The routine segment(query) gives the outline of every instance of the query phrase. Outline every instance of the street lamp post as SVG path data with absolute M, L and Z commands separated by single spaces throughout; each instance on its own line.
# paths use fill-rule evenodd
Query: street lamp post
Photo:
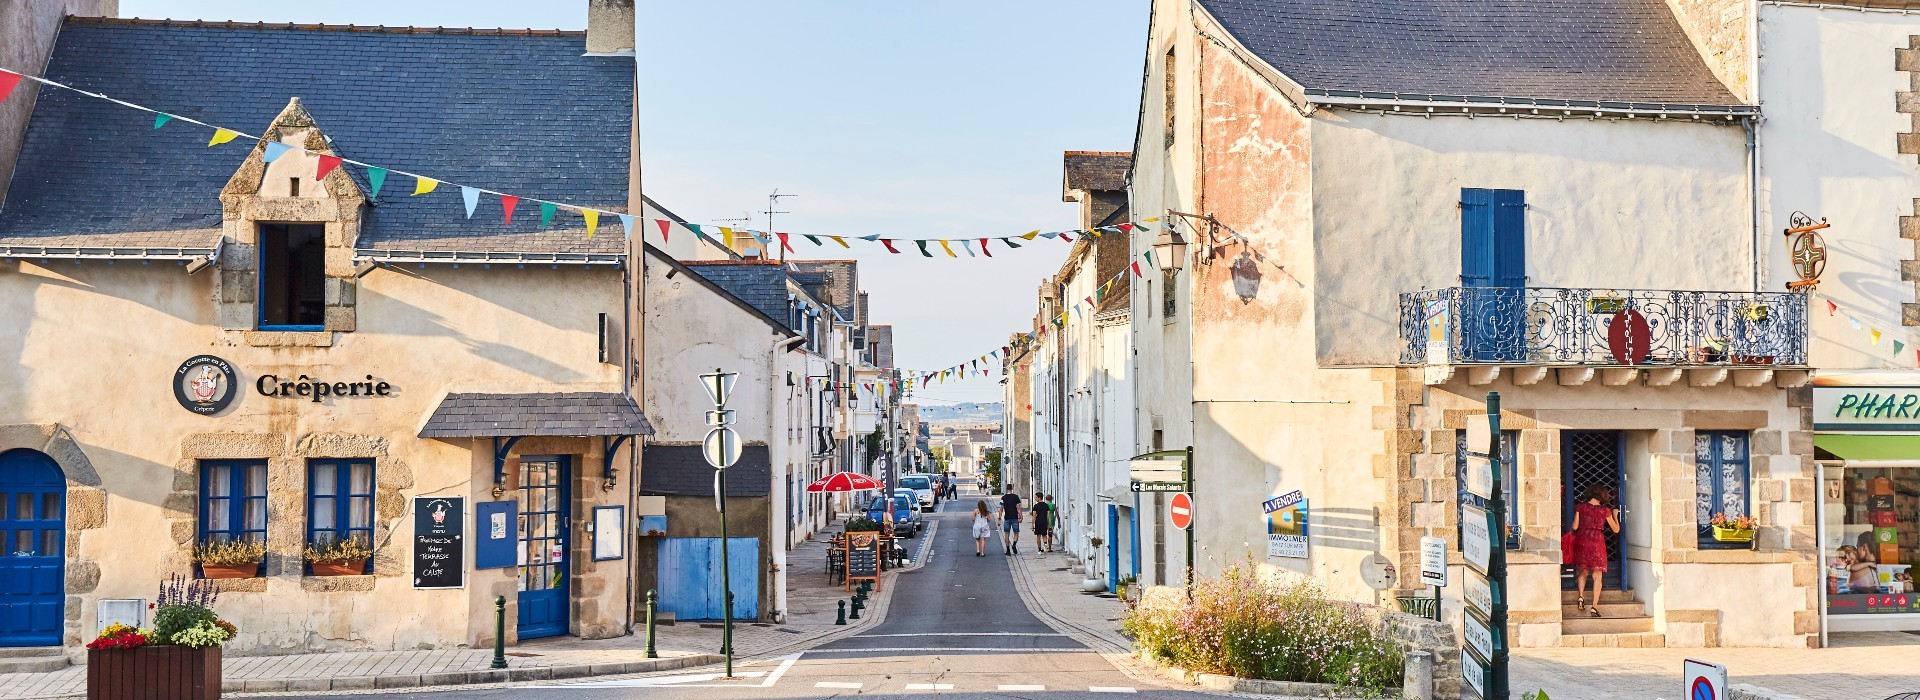
M 725 469 L 738 461 L 741 453 L 740 441 L 736 432 L 729 427 L 734 421 L 733 412 L 724 407 L 738 377 L 738 372 L 726 372 L 717 367 L 714 372 L 700 375 L 715 408 L 707 414 L 708 424 L 714 426 L 703 442 L 703 456 L 715 470 L 715 496 L 721 531 L 721 543 L 723 603 L 723 629 L 722 652 L 725 657 L 725 676 L 733 677 L 732 623 L 733 599 L 730 583 L 730 566 L 725 489 Z

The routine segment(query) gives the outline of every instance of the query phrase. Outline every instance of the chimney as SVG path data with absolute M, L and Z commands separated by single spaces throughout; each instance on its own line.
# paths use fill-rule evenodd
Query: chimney
M 635 47 L 635 0 L 588 0 L 588 18 L 586 52 L 590 55 L 632 55 Z

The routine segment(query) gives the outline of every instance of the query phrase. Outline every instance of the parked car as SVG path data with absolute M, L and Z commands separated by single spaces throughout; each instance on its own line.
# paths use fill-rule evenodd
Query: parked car
M 869 504 L 866 516 L 878 521 L 886 521 L 889 508 L 891 508 L 895 534 L 902 537 L 913 537 L 920 531 L 923 521 L 921 514 L 915 506 L 913 497 L 904 493 L 896 493 L 890 496 L 875 496 Z
M 934 509 L 936 502 L 932 476 L 928 474 L 910 474 L 899 477 L 899 487 L 913 491 L 920 507 L 925 511 L 930 512 Z

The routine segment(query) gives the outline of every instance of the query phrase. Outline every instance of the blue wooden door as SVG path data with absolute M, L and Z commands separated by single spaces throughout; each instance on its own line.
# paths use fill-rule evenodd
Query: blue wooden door
M 61 645 L 62 638 L 64 590 L 64 547 L 65 479 L 57 464 L 45 454 L 25 448 L 0 453 L 0 647 Z
M 719 620 L 724 616 L 724 598 L 721 592 L 722 571 L 719 538 L 663 538 L 659 540 L 656 579 L 659 609 L 683 620 Z M 758 592 L 759 542 L 757 538 L 728 538 L 729 577 L 734 597 L 734 619 L 758 619 Z
M 521 487 L 519 497 L 518 533 L 520 552 L 517 629 L 520 640 L 567 634 L 570 626 L 569 584 L 570 466 L 566 457 L 559 456 L 524 457 L 521 464 Z
M 1461 189 L 1461 310 L 1465 316 L 1461 328 L 1467 337 L 1460 339 L 1468 359 L 1476 362 L 1509 362 L 1525 359 L 1525 207 L 1524 190 Z

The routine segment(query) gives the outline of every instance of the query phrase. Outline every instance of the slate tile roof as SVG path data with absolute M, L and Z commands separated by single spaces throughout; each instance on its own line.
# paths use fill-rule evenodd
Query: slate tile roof
M 651 435 L 655 431 L 637 405 L 625 393 L 577 392 L 506 394 L 451 393 L 439 404 L 418 436 L 424 438 L 550 436 Z
M 787 271 L 777 263 L 738 262 L 681 261 L 687 267 L 769 317 L 787 324 L 789 316 L 787 301 Z
M 1663 0 L 1197 0 L 1229 33 L 1260 58 L 1309 90 L 1344 90 L 1435 95 L 1625 101 L 1704 105 L 1736 105 L 1740 103 L 1708 70 Z
M 1064 155 L 1065 190 L 1100 190 L 1113 191 L 1126 189 L 1126 177 L 1131 165 L 1132 152 L 1066 151 Z
M 855 321 L 858 290 L 857 262 L 850 260 L 809 260 L 804 261 L 792 261 L 788 263 L 796 272 L 827 275 L 824 295 L 821 300 L 834 309 L 844 321 Z
M 706 462 L 699 445 L 667 445 L 649 444 L 643 449 L 640 482 L 641 495 L 671 495 L 712 497 L 715 483 L 714 468 Z M 764 497 L 770 494 L 772 469 L 768 449 L 765 445 L 743 445 L 741 459 L 727 470 L 727 497 Z
M 46 68 L 51 80 L 249 133 L 262 132 L 292 97 L 299 97 L 342 156 L 463 184 L 610 210 L 624 210 L 627 199 L 628 137 L 633 86 L 632 58 L 584 57 L 584 33 L 481 30 L 412 30 L 68 18 Z M 154 130 L 152 115 L 55 88 L 41 88 L 0 220 L 0 243 L 51 245 L 77 237 L 113 237 L 139 231 L 141 240 L 209 237 L 221 224 L 220 190 L 248 154 L 246 141 L 208 148 L 209 130 L 179 121 Z M 486 195 L 472 219 L 466 219 L 458 188 L 444 183 L 431 194 L 411 198 L 413 179 L 393 174 L 364 218 L 359 249 L 593 253 L 621 251 L 618 221 L 603 216 L 601 235 L 587 242 L 580 217 L 561 212 L 552 231 L 539 232 L 537 204 L 523 201 L 510 228 L 502 223 L 500 199 Z M 366 187 L 363 170 L 348 165 L 342 168 Z

